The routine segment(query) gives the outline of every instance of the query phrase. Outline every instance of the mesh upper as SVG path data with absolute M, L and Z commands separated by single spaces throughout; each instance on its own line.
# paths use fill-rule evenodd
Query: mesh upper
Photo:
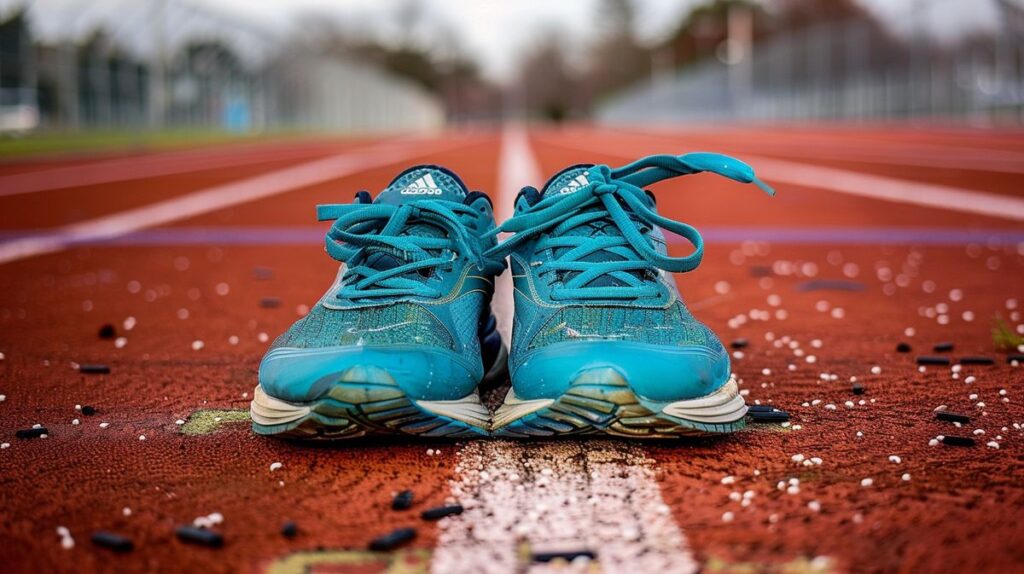
M 575 306 L 565 307 L 554 313 L 532 339 L 529 348 L 533 349 L 560 342 L 597 339 L 618 340 L 660 345 L 718 347 L 717 340 L 709 329 L 692 317 L 681 303 L 677 302 L 667 308 L 630 308 L 615 306 Z
M 351 309 L 330 309 L 321 304 L 316 305 L 307 316 L 297 322 L 274 342 L 272 347 L 313 348 L 354 345 L 376 345 L 417 344 L 455 350 L 455 342 L 452 335 L 434 315 L 421 306 L 413 303 L 400 302 L 386 306 Z
M 710 329 L 693 317 L 683 304 L 678 301 L 666 308 L 627 307 L 611 305 L 565 306 L 553 311 L 547 318 L 543 317 L 545 309 L 531 302 L 517 292 L 512 355 L 516 361 L 520 354 L 545 347 L 556 343 L 603 340 L 624 341 L 655 345 L 701 347 L 716 353 L 725 351 L 718 338 Z

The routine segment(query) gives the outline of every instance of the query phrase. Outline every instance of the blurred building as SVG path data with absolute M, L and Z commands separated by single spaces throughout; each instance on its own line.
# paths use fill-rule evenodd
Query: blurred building
M 630 123 L 681 121 L 839 119 L 844 120 L 945 119 L 1018 124 L 1024 120 L 1024 8 L 1010 0 L 976 0 L 998 10 L 1002 24 L 990 30 L 980 30 L 953 38 L 933 34 L 924 25 L 943 11 L 972 9 L 957 0 L 921 0 L 904 4 L 896 22 L 881 20 L 855 0 L 778 0 L 756 3 L 734 0 L 717 0 L 694 12 L 670 41 L 652 51 L 653 58 L 679 65 L 655 66 L 651 77 L 611 97 L 595 111 L 599 122 Z M 897 34 L 894 24 L 913 23 Z
M 49 3 L 29 3 L 0 16 L 0 131 L 107 129 L 212 129 L 242 132 L 295 129 L 362 132 L 423 130 L 438 127 L 444 123 L 444 110 L 438 99 L 420 87 L 383 70 L 340 57 L 330 58 L 302 51 L 268 32 L 181 0 L 135 0 L 124 5 L 126 13 L 94 17 L 88 2 L 76 4 L 82 15 L 43 13 Z M 43 24 L 61 18 L 74 23 L 52 30 Z

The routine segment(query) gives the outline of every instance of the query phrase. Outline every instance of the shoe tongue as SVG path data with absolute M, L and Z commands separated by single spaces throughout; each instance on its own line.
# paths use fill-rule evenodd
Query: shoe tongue
M 556 196 L 572 194 L 592 182 L 591 171 L 594 166 L 590 164 L 579 164 L 565 169 L 553 176 L 543 188 L 542 196 L 546 198 Z M 618 230 L 608 222 L 595 222 L 590 225 L 580 227 L 567 231 L 566 235 L 584 236 L 588 237 L 607 234 L 619 235 Z M 599 251 L 590 254 L 580 259 L 581 261 L 600 262 L 621 259 L 621 257 L 613 255 L 605 251 Z M 609 275 L 604 275 L 591 282 L 589 286 L 623 286 L 623 282 Z M 566 278 L 568 279 L 578 274 L 578 272 L 566 272 Z
M 373 203 L 399 205 L 426 200 L 444 200 L 462 203 L 468 192 L 466 186 L 456 174 L 442 167 L 430 165 L 423 165 L 408 169 L 395 178 L 377 197 Z M 385 270 L 399 266 L 408 262 L 385 250 L 369 249 L 365 263 L 374 269 Z M 432 237 L 445 237 L 446 231 L 430 223 L 418 222 L 409 225 L 402 231 L 402 235 L 416 235 Z M 404 277 L 422 280 L 416 273 L 408 273 Z
M 557 195 L 566 195 L 571 194 L 590 183 L 590 170 L 594 167 L 589 164 L 580 164 L 565 169 L 552 177 L 544 187 L 542 194 L 543 197 L 549 197 Z
M 408 169 L 393 180 L 384 191 L 379 194 L 374 202 L 398 205 L 424 200 L 443 200 L 461 203 L 467 195 L 468 191 L 464 183 L 453 173 L 442 167 L 430 165 L 423 165 Z

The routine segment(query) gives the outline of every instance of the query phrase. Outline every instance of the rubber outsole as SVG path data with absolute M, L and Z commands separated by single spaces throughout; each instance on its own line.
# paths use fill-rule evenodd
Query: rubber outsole
M 418 401 L 407 396 L 385 369 L 374 367 L 352 367 L 339 374 L 337 381 L 317 400 L 304 403 L 284 401 L 269 395 L 258 385 L 249 407 L 253 431 L 260 435 L 311 440 L 325 440 L 408 435 L 437 438 L 473 438 L 489 435 L 490 414 L 476 392 L 459 399 L 448 401 Z M 484 380 L 488 381 L 506 376 L 507 351 L 503 348 Z
M 286 402 L 269 396 L 257 385 L 250 409 L 254 432 L 262 435 L 301 439 L 326 440 L 379 436 L 411 435 L 434 438 L 476 438 L 488 436 L 511 438 L 602 435 L 640 439 L 659 439 L 716 435 L 735 432 L 744 428 L 747 409 L 735 380 L 729 380 L 722 388 L 704 397 L 667 403 L 655 403 L 638 397 L 619 373 L 611 368 L 592 369 L 578 376 L 563 395 L 556 399 L 520 400 L 511 388 L 504 402 L 492 417 L 475 392 L 460 399 L 448 401 L 418 401 L 407 397 L 385 370 L 372 367 L 354 367 L 340 374 L 339 379 L 320 399 L 307 403 Z M 485 380 L 485 384 L 505 375 L 506 350 L 502 347 L 501 353 Z
M 605 435 L 642 439 L 657 439 L 714 435 L 734 432 L 744 428 L 747 408 L 739 392 L 737 383 L 731 379 L 720 389 L 705 397 L 667 403 L 654 403 L 638 397 L 619 373 L 612 368 L 589 370 L 577 377 L 563 395 L 557 399 L 519 400 L 511 389 L 505 402 L 494 415 L 491 432 L 492 436 L 516 438 L 580 435 Z

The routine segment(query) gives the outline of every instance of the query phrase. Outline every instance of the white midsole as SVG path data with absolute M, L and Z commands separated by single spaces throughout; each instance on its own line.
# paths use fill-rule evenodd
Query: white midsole
M 724 423 L 737 421 L 745 416 L 747 412 L 747 406 L 739 392 L 738 385 L 735 379 L 730 379 L 723 387 L 707 396 L 694 399 L 679 401 L 668 404 L 660 411 L 665 415 L 697 422 L 712 423 Z
M 258 385 L 254 391 L 254 397 L 250 404 L 250 415 L 253 422 L 268 426 L 286 424 L 300 419 L 311 412 L 311 408 L 307 406 L 295 405 L 277 399 L 266 394 Z
M 254 423 L 268 426 L 285 424 L 299 420 L 309 414 L 312 410 L 310 406 L 296 405 L 272 397 L 264 392 L 259 385 L 254 389 L 254 397 L 250 404 L 250 416 Z M 478 427 L 487 428 L 490 418 L 490 413 L 480 400 L 478 392 L 475 391 L 460 399 L 447 401 L 414 401 L 418 406 L 426 411 L 466 423 Z

